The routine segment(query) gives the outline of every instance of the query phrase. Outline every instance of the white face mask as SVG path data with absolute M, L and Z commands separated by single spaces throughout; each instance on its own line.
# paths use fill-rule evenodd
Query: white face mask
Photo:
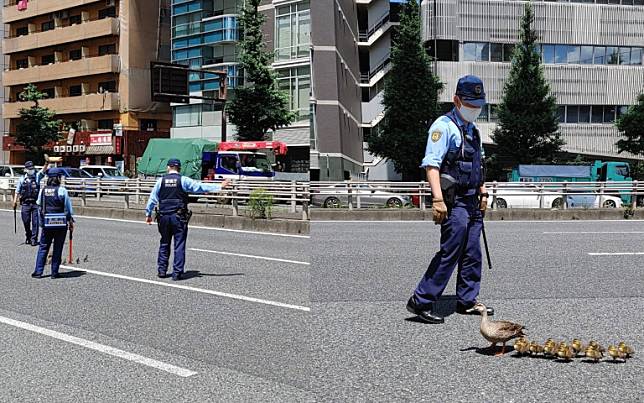
M 464 119 L 469 122 L 475 122 L 476 120 L 479 116 L 481 114 L 482 108 L 471 108 L 464 105 L 460 105 L 462 107 L 458 108 L 459 112 L 463 118 Z
M 33 175 L 35 173 L 35 169 L 28 169 L 27 172 L 29 175 Z

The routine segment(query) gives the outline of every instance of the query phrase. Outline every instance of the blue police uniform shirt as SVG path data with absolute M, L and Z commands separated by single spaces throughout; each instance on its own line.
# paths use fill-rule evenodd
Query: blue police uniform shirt
M 18 182 L 16 186 L 16 193 L 20 193 L 22 189 L 22 185 L 24 184 L 25 178 L 29 175 L 25 174 L 19 178 Z M 37 183 L 40 184 L 40 183 L 44 176 L 44 170 L 41 170 L 35 173 Z
M 422 161 L 421 168 L 432 167 L 440 168 L 445 157 L 448 151 L 460 148 L 462 139 L 459 127 L 448 117 L 443 115 L 436 120 L 429 129 L 425 156 Z M 464 134 L 468 136 L 473 136 L 474 124 L 470 122 L 466 124 L 461 118 L 455 108 L 451 111 L 459 126 L 464 128 Z M 481 138 L 481 158 L 485 157 Z
M 73 213 L 74 215 L 71 199 L 68 194 L 67 189 L 59 185 L 58 190 L 58 196 L 64 200 L 65 212 L 73 223 Z M 44 188 L 41 188 L 39 194 L 38 201 L 37 199 L 37 203 L 42 209 L 41 203 L 42 199 L 42 193 Z
M 207 183 L 194 180 L 182 175 L 181 180 L 182 187 L 186 193 L 198 193 L 217 192 L 221 191 L 221 184 Z M 161 185 L 162 178 L 159 178 L 153 188 L 146 206 L 146 216 L 151 216 L 154 208 L 159 203 L 159 192 Z

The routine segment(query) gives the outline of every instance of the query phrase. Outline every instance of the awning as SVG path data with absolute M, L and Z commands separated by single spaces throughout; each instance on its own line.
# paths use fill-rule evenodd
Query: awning
M 86 149 L 85 154 L 88 155 L 113 155 L 114 153 L 114 147 L 111 145 L 94 145 L 92 146 L 88 146 Z

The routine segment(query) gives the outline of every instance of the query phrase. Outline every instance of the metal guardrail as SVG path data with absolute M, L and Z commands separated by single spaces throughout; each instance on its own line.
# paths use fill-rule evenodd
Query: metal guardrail
M 289 206 L 289 212 L 294 213 L 301 211 L 303 220 L 310 220 L 309 208 L 310 196 L 308 182 L 292 181 L 233 181 L 231 187 L 219 193 L 200 194 L 194 196 L 207 203 L 231 206 L 233 216 L 240 216 L 239 206 L 250 200 L 252 192 L 256 190 L 264 190 L 268 195 L 272 196 L 273 204 L 277 205 L 281 204 Z M 92 197 L 99 201 L 106 196 L 123 197 L 124 208 L 130 208 L 131 203 L 145 203 L 155 184 L 157 179 L 142 179 L 138 178 L 125 180 L 116 180 L 93 178 L 64 178 L 63 183 L 72 198 L 80 199 L 83 206 L 87 205 L 87 198 Z M 9 187 L 5 190 L 3 199 L 7 202 L 7 195 L 15 192 L 15 181 L 9 183 Z M 218 183 L 212 182 L 204 181 L 208 183 Z
M 631 199 L 630 204 L 622 203 L 622 207 L 635 208 L 644 206 L 644 182 L 633 181 L 629 182 L 494 182 L 485 183 L 491 198 L 491 209 L 516 207 L 541 208 L 558 208 L 565 209 L 570 208 L 569 204 L 572 197 L 577 196 L 599 196 L 597 206 L 605 207 L 608 200 L 614 201 L 613 197 Z M 412 200 L 417 199 L 417 207 L 424 211 L 430 203 L 431 195 L 431 188 L 427 182 L 354 181 L 339 182 L 311 182 L 310 189 L 313 206 L 325 206 L 325 201 L 332 196 L 342 202 L 336 207 L 361 208 L 369 198 L 387 199 L 386 194 L 392 198 L 404 196 Z M 535 198 L 536 204 L 511 206 L 512 202 L 523 197 Z
M 371 36 L 379 29 L 387 23 L 389 22 L 390 18 L 390 12 L 386 11 L 373 25 L 366 29 L 359 31 L 359 42 L 367 42 Z

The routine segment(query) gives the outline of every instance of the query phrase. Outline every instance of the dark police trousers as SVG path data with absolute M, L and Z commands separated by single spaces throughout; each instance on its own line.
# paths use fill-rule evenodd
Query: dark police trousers
M 38 251 L 34 273 L 37 274 L 42 274 L 43 272 L 49 250 L 53 242 L 52 262 L 51 273 L 54 274 L 58 274 L 60 265 L 62 260 L 62 253 L 66 237 L 67 229 L 65 228 L 48 229 L 42 228 L 40 243 Z
M 480 239 L 483 222 L 478 195 L 470 196 L 457 196 L 453 207 L 448 217 L 441 226 L 441 233 L 440 250 L 433 258 L 424 276 L 415 290 L 415 301 L 422 307 L 429 308 L 430 304 L 439 299 L 448 283 L 454 269 L 458 264 L 458 273 L 456 289 L 458 301 L 468 306 L 474 303 L 479 293 L 481 276 L 482 262 Z
M 21 216 L 25 230 L 25 234 L 26 240 L 31 241 L 31 243 L 38 243 L 39 223 L 39 210 L 38 206 L 35 201 L 32 203 L 25 203 L 21 205 Z
M 158 229 L 161 236 L 158 258 L 158 270 L 159 274 L 166 274 L 168 267 L 171 247 L 170 246 L 172 239 L 174 239 L 174 253 L 173 276 L 183 273 L 185 262 L 185 252 L 186 240 L 188 232 L 188 223 L 180 218 L 177 213 L 169 213 L 158 216 Z

